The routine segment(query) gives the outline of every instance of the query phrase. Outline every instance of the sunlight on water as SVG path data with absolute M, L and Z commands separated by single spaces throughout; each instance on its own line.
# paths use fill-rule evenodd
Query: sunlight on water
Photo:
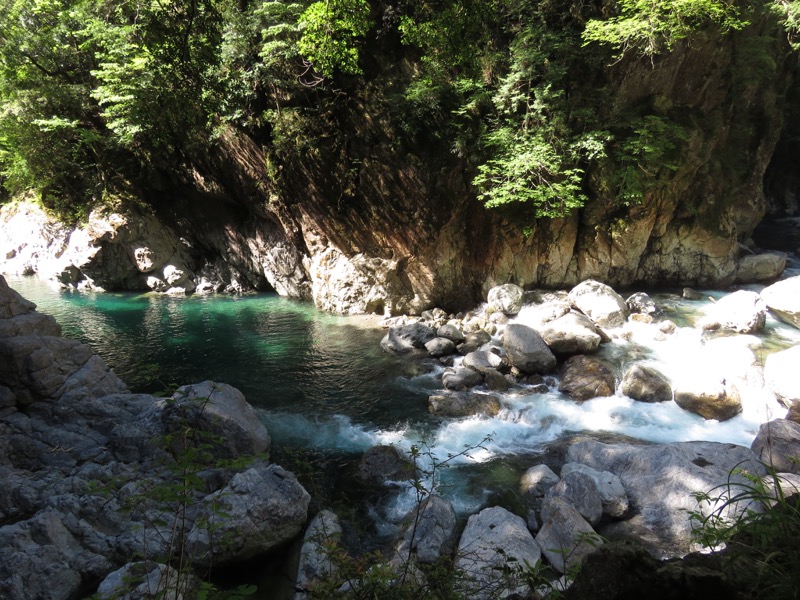
M 409 456 L 414 445 L 422 450 L 417 462 L 424 472 L 433 471 L 459 513 L 476 512 L 492 492 L 492 485 L 503 487 L 519 473 L 507 463 L 515 457 L 536 457 L 550 443 L 571 434 L 582 432 L 626 436 L 653 443 L 700 440 L 750 445 L 761 423 L 786 413 L 765 388 L 760 368 L 770 353 L 800 343 L 800 332 L 770 317 L 764 334 L 729 336 L 704 335 L 693 325 L 710 301 L 686 302 L 673 293 L 653 296 L 679 328 L 672 335 L 661 334 L 655 326 L 632 322 L 613 332 L 615 339 L 602 347 L 598 355 L 621 372 L 635 361 L 663 372 L 676 386 L 723 379 L 737 388 L 743 401 L 743 413 L 721 424 L 684 411 L 673 402 L 653 404 L 637 402 L 620 394 L 576 403 L 556 390 L 535 394 L 525 388 L 501 396 L 503 408 L 496 417 L 477 416 L 459 419 L 441 419 L 428 414 L 428 395 L 440 389 L 441 364 L 391 356 L 379 350 L 383 332 L 364 319 L 340 317 L 318 312 L 310 305 L 267 295 L 174 298 L 145 294 L 83 294 L 53 291 L 36 279 L 9 278 L 9 284 L 39 305 L 39 310 L 55 315 L 66 335 L 89 343 L 133 389 L 147 391 L 208 379 L 229 383 L 242 390 L 267 424 L 275 444 L 355 456 L 378 444 L 392 444 Z M 375 508 L 377 520 L 390 528 L 415 504 L 415 491 L 406 483 Z M 719 297 L 721 292 L 704 292 L 705 296 Z

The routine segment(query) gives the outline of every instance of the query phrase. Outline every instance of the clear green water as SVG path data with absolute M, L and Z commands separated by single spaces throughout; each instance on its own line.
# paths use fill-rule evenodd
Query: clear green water
M 427 421 L 427 388 L 434 385 L 432 378 L 414 376 L 415 365 L 382 352 L 378 343 L 384 332 L 368 320 L 319 313 L 312 305 L 269 295 L 171 298 L 152 294 L 114 293 L 93 294 L 54 290 L 37 278 L 8 278 L 9 285 L 37 304 L 39 311 L 53 315 L 63 328 L 63 335 L 89 344 L 134 391 L 154 392 L 174 383 L 181 385 L 209 379 L 233 385 L 242 391 L 250 403 L 276 419 L 273 437 L 302 438 L 312 422 L 317 424 L 344 416 L 361 429 L 397 428 L 410 421 Z M 289 426 L 292 416 L 303 415 L 299 433 Z

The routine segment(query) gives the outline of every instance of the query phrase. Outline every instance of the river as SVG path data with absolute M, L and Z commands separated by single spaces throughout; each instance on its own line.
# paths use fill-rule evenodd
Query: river
M 673 402 L 654 404 L 636 402 L 620 394 L 576 404 L 555 389 L 540 395 L 521 388 L 503 396 L 504 409 L 495 417 L 440 419 L 427 412 L 427 397 L 440 386 L 437 377 L 443 368 L 433 361 L 417 361 L 385 354 L 378 346 L 383 332 L 375 319 L 337 316 L 319 312 L 311 305 L 271 295 L 168 297 L 153 294 L 72 292 L 53 289 L 39 279 L 9 277 L 9 284 L 61 323 L 64 335 L 89 344 L 134 391 L 155 392 L 207 379 L 228 383 L 242 390 L 267 425 L 279 460 L 288 461 L 287 468 L 307 469 L 305 482 L 327 480 L 313 491 L 325 501 L 351 502 L 354 492 L 347 479 L 362 452 L 375 444 L 394 444 L 407 454 L 414 444 L 429 449 L 421 459 L 428 467 L 471 446 L 473 450 L 439 473 L 440 493 L 448 497 L 462 516 L 478 510 L 488 502 L 513 503 L 518 476 L 556 441 L 577 433 L 626 437 L 654 443 L 694 440 L 729 442 L 749 446 L 762 422 L 786 413 L 764 388 L 758 367 L 770 352 L 800 343 L 800 332 L 771 318 L 763 334 L 708 338 L 690 325 L 709 301 L 690 302 L 673 293 L 657 293 L 653 298 L 679 327 L 671 336 L 653 336 L 653 326 L 630 323 L 626 334 L 603 346 L 599 355 L 621 369 L 633 360 L 658 368 L 673 380 L 720 370 L 734 376 L 745 406 L 742 414 L 721 424 L 683 411 Z M 388 534 L 414 501 L 413 488 L 401 486 L 367 508 L 376 531 Z M 704 297 L 720 297 L 723 293 L 707 291 Z

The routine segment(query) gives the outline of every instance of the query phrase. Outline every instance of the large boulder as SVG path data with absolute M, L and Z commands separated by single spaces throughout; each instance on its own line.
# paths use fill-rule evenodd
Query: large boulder
M 335 576 L 338 570 L 338 564 L 330 553 L 338 549 L 342 533 L 342 527 L 336 514 L 329 510 L 323 510 L 314 517 L 306 530 L 303 543 L 300 552 L 295 587 L 296 591 L 295 600 L 299 600 L 312 597 L 311 592 L 315 583 Z
M 623 394 L 638 401 L 649 402 L 662 402 L 672 400 L 673 395 L 671 384 L 665 376 L 655 369 L 638 364 L 634 364 L 626 370 L 622 380 L 621 389 Z
M 573 472 L 579 472 L 591 478 L 594 482 L 600 495 L 603 512 L 606 516 L 619 519 L 627 513 L 629 506 L 629 499 L 620 479 L 614 474 L 608 471 L 599 471 L 583 464 L 573 462 L 564 464 L 561 470 L 562 478 Z
M 591 353 L 598 349 L 602 339 L 597 332 L 594 323 L 584 315 L 572 311 L 548 323 L 541 328 L 539 332 L 546 343 L 554 353 L 562 355 Z
M 740 395 L 736 387 L 728 384 L 725 380 L 710 374 L 706 376 L 699 376 L 693 379 L 685 379 L 679 382 L 674 391 L 674 401 L 683 409 L 703 417 L 705 419 L 723 421 L 731 419 L 743 411 Z
M 800 424 L 784 419 L 775 419 L 761 425 L 757 434 L 751 446 L 752 450 L 762 462 L 780 472 L 800 474 Z
M 451 323 L 447 323 L 438 328 L 436 333 L 437 337 L 448 339 L 456 345 L 465 342 L 465 336 L 461 330 L 455 325 Z
M 586 315 L 601 327 L 614 328 L 624 325 L 628 312 L 626 301 L 608 285 L 592 280 L 587 280 L 574 287 L 569 293 L 569 300 L 573 306 Z
M 391 445 L 377 445 L 368 449 L 361 458 L 358 469 L 358 477 L 367 482 L 382 484 L 387 481 L 406 481 L 415 477 L 415 469 L 413 464 L 409 459 L 402 455 L 396 447 Z
M 727 330 L 739 333 L 756 333 L 764 329 L 766 321 L 766 305 L 757 292 L 745 290 L 739 290 L 722 298 L 707 309 L 706 314 L 699 322 L 699 326 L 704 330 Z
M 127 387 L 88 346 L 79 342 L 58 337 L 22 336 L 23 337 L 0 338 L 0 380 L 15 393 L 19 404 L 29 404 L 37 400 L 56 399 L 68 392 L 82 393 L 93 398 L 109 394 L 127 391 Z
M 649 295 L 643 292 L 637 292 L 628 297 L 625 302 L 628 308 L 631 313 L 655 316 L 661 312 L 656 304 Z
M 520 312 L 523 304 L 523 300 L 525 292 L 522 288 L 514 284 L 504 284 L 490 289 L 487 296 L 488 308 L 495 311 L 499 311 L 507 315 L 515 315 Z
M 205 442 L 218 458 L 231 458 L 242 455 L 251 455 L 268 451 L 270 446 L 270 435 L 255 410 L 245 399 L 243 394 L 237 389 L 227 384 L 209 381 L 179 387 L 170 400 L 162 402 L 162 417 L 166 432 L 180 432 L 186 423 L 191 423 L 207 437 Z
M 540 374 L 549 372 L 556 367 L 556 358 L 539 333 L 531 328 L 524 325 L 511 323 L 507 326 L 504 333 L 503 342 L 510 364 L 526 374 Z
M 429 356 L 436 358 L 450 355 L 455 353 L 456 349 L 456 344 L 450 339 L 443 337 L 437 337 L 425 343 L 425 348 L 428 352 Z
M 449 555 L 455 543 L 456 515 L 451 503 L 440 496 L 431 495 L 424 499 L 419 507 L 412 510 L 405 520 L 406 524 L 404 532 L 395 552 L 397 559 L 402 562 L 413 559 L 422 564 L 431 564 L 437 561 L 440 557 Z
M 600 537 L 596 535 L 592 527 L 571 503 L 557 497 L 547 497 L 544 502 L 541 513 L 542 525 L 536 537 L 536 541 L 547 560 L 553 569 L 560 573 L 565 573 L 580 566 L 585 557 L 598 545 L 603 543 Z
M 800 378 L 795 370 L 800 364 L 800 345 L 767 356 L 764 368 L 764 378 L 767 385 L 781 403 L 788 408 L 795 404 L 800 402 Z
M 463 366 L 485 374 L 486 370 L 498 370 L 506 365 L 502 357 L 495 353 L 490 351 L 474 351 L 465 356 L 462 363 Z
M 739 259 L 738 266 L 735 278 L 735 282 L 740 283 L 749 283 L 773 280 L 780 276 L 783 272 L 786 266 L 787 256 L 784 252 L 775 251 L 756 254 L 750 254 L 743 256 Z
M 454 567 L 460 578 L 459 586 L 466 597 L 479 599 L 509 596 L 513 594 L 525 595 L 530 589 L 521 570 L 525 568 L 526 563 L 532 566 L 540 559 L 541 551 L 528 530 L 524 520 L 503 508 L 495 506 L 483 510 L 479 513 L 470 517 L 460 539 Z
M 464 341 L 456 345 L 460 354 L 465 355 L 478 350 L 486 344 L 491 341 L 491 336 L 486 331 L 481 330 L 468 333 L 464 336 Z
M 466 390 L 481 384 L 483 380 L 481 373 L 473 369 L 465 367 L 459 367 L 455 369 L 446 371 L 442 377 L 442 381 L 445 388 L 449 390 Z
M 598 358 L 581 355 L 570 357 L 562 367 L 561 381 L 559 385 L 559 390 L 566 393 L 576 401 L 582 401 L 601 396 L 612 396 L 615 391 L 615 375 L 607 365 Z
M 520 479 L 520 492 L 535 497 L 544 497 L 548 490 L 558 483 L 560 479 L 547 465 L 541 464 L 528 468 Z
M 168 565 L 151 561 L 140 561 L 127 564 L 107 576 L 98 586 L 97 595 L 100 600 L 191 600 L 198 591 L 199 581 L 192 571 L 180 572 Z
M 795 276 L 790 278 L 777 282 L 765 288 L 761 293 L 761 297 L 771 311 L 783 321 L 800 329 L 800 276 Z
M 201 509 L 206 509 L 211 519 L 210 523 L 196 523 L 186 537 L 187 550 L 197 564 L 207 566 L 212 564 L 219 565 L 247 559 L 284 545 L 293 539 L 301 532 L 306 520 L 310 496 L 293 474 L 274 464 L 266 466 L 257 465 L 235 475 L 224 488 L 207 496 L 200 504 Z
M 593 526 L 599 522 L 603 514 L 603 508 L 601 495 L 594 479 L 588 475 L 577 470 L 564 472 L 559 482 L 549 489 L 545 497 L 545 502 L 554 498 L 559 498 L 572 505 L 587 522 Z
M 766 469 L 750 449 L 735 445 L 712 442 L 687 442 L 668 444 L 637 446 L 629 444 L 607 444 L 592 440 L 580 440 L 570 445 L 564 460 L 584 464 L 598 471 L 607 471 L 618 476 L 628 496 L 633 514 L 631 518 L 615 526 L 619 535 L 629 535 L 639 538 L 647 538 L 656 551 L 664 555 L 682 556 L 690 550 L 694 542 L 692 521 L 689 516 L 693 511 L 706 515 L 719 508 L 723 518 L 730 518 L 751 505 L 747 502 L 725 505 L 721 502 L 707 502 L 698 500 L 697 493 L 737 494 L 752 485 L 739 471 L 758 477 L 766 474 Z
M 413 323 L 397 327 L 390 327 L 387 333 L 381 341 L 381 347 L 387 351 L 402 354 L 418 349 L 425 349 L 425 344 L 436 338 L 436 334 L 433 329 L 421 323 Z

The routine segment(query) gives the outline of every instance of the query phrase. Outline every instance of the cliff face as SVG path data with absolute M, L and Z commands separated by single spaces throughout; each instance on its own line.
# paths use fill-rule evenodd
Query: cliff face
M 314 146 L 299 147 L 275 160 L 260 136 L 230 129 L 204 157 L 195 157 L 188 168 L 145 186 L 144 197 L 157 208 L 145 218 L 159 222 L 138 229 L 172 239 L 167 244 L 129 236 L 117 265 L 127 261 L 132 274 L 125 286 L 171 289 L 220 289 L 273 288 L 283 295 L 312 299 L 320 308 L 341 312 L 416 312 L 435 305 L 458 310 L 476 302 L 494 285 L 510 282 L 526 287 L 566 287 L 592 277 L 616 286 L 673 284 L 727 286 L 737 274 L 739 242 L 747 239 L 765 212 L 764 176 L 783 130 L 784 94 L 792 77 L 785 47 L 773 23 L 766 22 L 722 39 L 696 39 L 655 60 L 625 59 L 604 69 L 597 79 L 612 97 L 606 117 L 610 121 L 644 110 L 667 116 L 686 133 L 669 169 L 664 169 L 639 203 L 618 203 L 607 167 L 599 166 L 586 173 L 590 202 L 564 219 L 532 219 L 523 209 L 487 210 L 478 201 L 470 183 L 476 171 L 469 159 L 454 154 L 446 139 L 420 137 L 411 145 L 394 102 L 414 69 L 406 60 L 384 61 L 380 77 L 364 87 L 351 86 L 320 110 L 305 109 L 317 130 Z M 182 252 L 179 269 L 188 276 L 176 285 L 163 270 L 170 260 L 145 273 L 135 257 L 157 243 Z M 91 243 L 100 248 L 90 260 L 74 265 L 73 280 L 87 276 L 103 287 L 115 287 L 96 265 L 121 240 L 98 236 Z M 4 253 L 21 256 L 23 249 L 15 246 Z

